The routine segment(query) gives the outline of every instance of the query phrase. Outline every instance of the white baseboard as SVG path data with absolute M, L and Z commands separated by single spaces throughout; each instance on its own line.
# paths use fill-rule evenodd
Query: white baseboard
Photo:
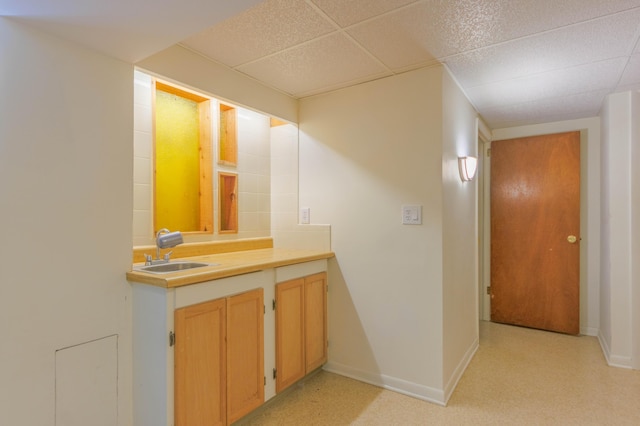
M 376 373 L 372 373 L 356 369 L 352 367 L 330 361 L 323 367 L 323 370 L 344 376 L 413 397 L 440 405 L 445 406 L 462 376 L 479 347 L 479 341 L 477 338 L 470 346 L 447 382 L 444 390 L 437 389 L 400 379 Z
M 599 334 L 599 329 L 595 327 L 581 327 L 580 330 L 580 334 L 583 335 L 597 337 Z
M 352 367 L 329 361 L 322 369 L 326 371 L 344 376 L 376 386 L 440 405 L 446 405 L 445 393 L 441 389 L 437 389 L 400 379 L 376 373 L 368 372 L 356 369 Z
M 631 357 L 626 357 L 612 354 L 608 345 L 601 333 L 598 333 L 598 340 L 608 365 L 614 367 L 630 369 L 632 368 L 632 361 Z
M 479 341 L 477 338 L 468 349 L 451 376 L 447 382 L 445 389 L 445 406 L 448 401 L 456 387 L 464 372 L 468 366 L 479 347 Z

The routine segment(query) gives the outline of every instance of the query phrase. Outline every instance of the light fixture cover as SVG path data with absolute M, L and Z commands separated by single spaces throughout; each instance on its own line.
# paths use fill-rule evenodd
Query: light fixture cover
M 470 156 L 466 156 L 464 157 L 459 157 L 458 159 L 459 171 L 461 179 L 463 182 L 467 181 L 471 181 L 474 177 L 476 172 L 477 166 L 477 158 Z

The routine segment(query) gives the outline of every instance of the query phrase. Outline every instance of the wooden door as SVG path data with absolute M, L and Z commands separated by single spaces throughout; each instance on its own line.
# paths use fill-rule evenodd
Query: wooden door
M 280 392 L 303 377 L 306 372 L 304 346 L 304 319 L 305 315 L 304 278 L 279 283 L 276 288 L 276 392 Z
M 225 299 L 212 301 L 177 309 L 174 314 L 176 341 L 174 355 L 174 405 L 176 426 L 197 426 L 226 425 L 226 355 L 225 336 L 226 318 Z
M 263 345 L 264 335 L 263 327 L 264 317 L 263 288 L 259 288 L 251 291 L 227 298 L 227 412 L 228 422 L 232 423 L 259 406 L 264 402 L 264 349 Z
M 327 360 L 327 325 L 326 306 L 327 300 L 326 277 L 326 273 L 321 273 L 305 277 L 305 355 L 306 373 L 308 373 L 324 364 Z
M 493 321 L 573 334 L 579 334 L 580 153 L 580 136 L 578 131 L 560 134 L 531 137 L 491 142 L 491 317 Z

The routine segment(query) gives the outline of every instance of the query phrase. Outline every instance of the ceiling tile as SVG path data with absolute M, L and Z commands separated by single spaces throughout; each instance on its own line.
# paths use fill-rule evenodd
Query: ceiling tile
M 507 108 L 501 107 L 483 110 L 482 116 L 488 126 L 493 129 L 556 121 L 568 120 L 587 117 L 593 117 L 598 114 L 605 96 L 609 93 L 606 89 L 592 92 L 544 99 L 536 101 L 511 105 Z
M 333 34 L 305 44 L 305 45 L 290 49 L 260 60 L 238 67 L 238 70 L 294 96 L 304 93 L 312 92 L 325 87 L 334 87 L 370 76 L 380 76 L 389 74 L 384 67 L 353 43 L 349 38 L 342 34 Z
M 640 6 L 640 0 L 538 0 L 534 1 L 528 0 L 483 0 L 479 3 L 499 3 L 500 7 L 494 9 L 497 13 L 494 18 L 501 21 L 499 35 L 493 42 L 498 42 L 581 22 L 603 16 L 629 10 Z M 475 3 L 473 0 L 467 1 Z
M 154 5 L 158 0 L 113 0 L 107 3 L 96 0 L 15 0 L 8 10 L 14 18 L 134 64 L 176 43 L 294 97 L 303 97 L 442 62 L 446 65 L 478 111 L 491 119 L 491 124 L 540 122 L 540 116 L 553 121 L 580 113 L 592 116 L 598 112 L 593 105 L 603 101 L 592 93 L 640 89 L 640 0 L 263 0 L 184 0 L 161 7 Z M 569 104 L 569 99 L 592 99 L 594 103 Z
M 636 53 L 630 57 L 629 61 L 626 66 L 619 83 L 619 86 L 628 86 L 640 84 L 640 53 Z
M 416 1 L 414 0 L 351 0 L 347 1 L 343 0 L 311 0 L 341 27 L 345 27 L 390 11 Z
M 67 40 L 73 41 L 129 63 L 135 63 L 175 44 L 194 33 L 209 27 L 241 12 L 258 3 L 259 0 L 214 1 L 191 0 L 165 1 L 161 4 L 156 0 L 1 0 L 2 17 L 9 16 L 14 20 L 39 29 Z
M 353 27 L 348 30 L 349 34 L 393 70 L 432 60 L 436 57 L 449 55 L 465 49 L 459 46 L 466 46 L 470 44 L 469 39 L 475 37 L 473 31 L 461 32 L 451 37 L 451 21 L 454 17 L 438 16 L 444 10 L 437 10 L 429 3 L 419 3 Z M 444 9 L 446 6 L 435 6 L 436 9 Z M 493 24 L 486 22 L 489 27 Z
M 337 29 L 305 2 L 301 0 L 267 0 L 244 13 L 228 19 L 221 23 L 183 41 L 182 44 L 211 58 L 232 67 L 257 59 L 328 33 Z
M 576 23 L 605 14 L 619 11 L 634 6 L 640 6 L 640 0 L 625 0 L 605 2 L 598 0 L 541 0 L 534 2 L 527 0 L 496 1 L 492 0 L 455 0 L 449 1 L 425 0 L 377 18 L 367 21 L 348 29 L 350 34 L 391 68 L 396 69 L 427 60 L 431 57 L 442 58 L 462 52 Z M 398 49 L 398 44 L 404 48 Z
M 611 90 L 615 87 L 626 63 L 626 58 L 616 58 L 610 60 L 593 63 L 551 72 L 547 72 L 521 78 L 497 82 L 485 85 L 467 88 L 466 92 L 473 104 L 479 109 L 494 108 L 501 106 L 507 108 L 512 104 L 534 101 L 547 98 L 572 95 L 582 92 L 590 92 L 604 89 Z
M 635 43 L 640 19 L 640 8 L 634 11 L 611 16 L 523 38 L 476 50 L 447 58 L 445 62 L 461 84 L 467 87 L 485 84 L 509 78 L 514 78 L 578 65 L 627 55 Z M 584 43 L 594 34 L 598 34 L 597 38 L 592 39 L 589 43 Z

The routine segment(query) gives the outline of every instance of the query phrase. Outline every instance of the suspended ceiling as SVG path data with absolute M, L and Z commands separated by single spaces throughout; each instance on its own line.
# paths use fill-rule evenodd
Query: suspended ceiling
M 495 128 L 597 116 L 606 95 L 615 91 L 640 90 L 640 0 L 274 0 L 258 1 L 140 0 L 0 0 L 0 14 L 17 15 L 20 19 L 133 63 L 174 44 L 180 44 L 284 93 L 301 98 L 439 63 L 446 65 L 488 125 Z

